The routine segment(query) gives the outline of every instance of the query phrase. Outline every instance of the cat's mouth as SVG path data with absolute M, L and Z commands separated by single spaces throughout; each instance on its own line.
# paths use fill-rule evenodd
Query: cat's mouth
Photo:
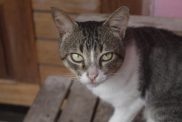
M 105 81 L 103 80 L 104 81 L 94 82 L 89 82 L 87 85 L 94 87 L 96 87 L 103 83 Z
M 91 86 L 94 87 L 98 86 L 102 84 L 108 79 L 107 75 L 106 75 L 102 72 L 100 70 L 97 76 L 96 74 L 94 78 L 93 76 L 95 75 L 92 76 L 90 76 L 86 73 L 88 72 L 85 72 L 80 75 L 79 74 L 78 80 L 83 84 L 87 86 Z

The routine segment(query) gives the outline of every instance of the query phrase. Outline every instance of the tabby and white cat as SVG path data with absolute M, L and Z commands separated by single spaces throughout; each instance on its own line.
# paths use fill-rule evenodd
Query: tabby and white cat
M 75 74 L 80 81 L 82 83 L 96 95 L 105 101 L 111 104 L 115 109 L 113 116 L 110 118 L 109 122 L 131 122 L 142 107 L 145 107 L 144 116 L 147 122 L 182 122 L 182 37 L 176 35 L 171 32 L 165 30 L 152 28 L 153 27 L 140 27 L 136 28 L 128 27 L 129 13 L 129 9 L 126 7 L 121 7 L 114 12 L 109 18 L 104 21 L 100 22 L 93 21 L 77 22 L 73 20 L 62 11 L 52 7 L 52 14 L 56 25 L 60 34 L 60 52 L 61 58 L 66 66 Z

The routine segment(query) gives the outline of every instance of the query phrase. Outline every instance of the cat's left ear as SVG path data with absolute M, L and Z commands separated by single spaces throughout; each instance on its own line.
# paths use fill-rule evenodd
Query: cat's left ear
M 108 19 L 107 18 L 103 24 L 104 26 L 108 26 L 110 28 L 114 35 L 120 38 L 123 38 L 125 36 L 125 32 L 127 28 L 129 19 L 129 11 L 128 7 L 124 6 L 121 7 L 114 11 Z
M 57 8 L 52 7 L 51 10 L 53 19 L 58 30 L 61 35 L 62 36 L 67 33 L 71 33 L 73 30 L 76 25 L 77 27 L 77 23 L 73 20 L 63 11 Z

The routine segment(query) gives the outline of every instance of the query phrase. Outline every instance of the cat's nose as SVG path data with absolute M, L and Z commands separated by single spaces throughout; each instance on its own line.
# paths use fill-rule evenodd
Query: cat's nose
M 98 76 L 98 72 L 93 72 L 95 73 L 87 73 L 88 78 L 90 79 L 93 84 Z
M 95 67 L 97 66 L 90 66 L 87 72 L 87 75 L 89 79 L 90 79 L 93 84 L 98 76 L 99 72 L 97 68 Z

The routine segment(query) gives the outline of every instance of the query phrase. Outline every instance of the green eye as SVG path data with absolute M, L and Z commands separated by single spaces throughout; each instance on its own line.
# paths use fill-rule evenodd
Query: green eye
M 110 53 L 103 54 L 101 58 L 102 61 L 110 61 L 113 57 L 113 53 L 112 52 L 108 52 Z
M 75 63 L 79 63 L 83 62 L 83 58 L 80 54 L 74 53 L 72 53 L 71 56 L 72 61 L 77 62 Z

